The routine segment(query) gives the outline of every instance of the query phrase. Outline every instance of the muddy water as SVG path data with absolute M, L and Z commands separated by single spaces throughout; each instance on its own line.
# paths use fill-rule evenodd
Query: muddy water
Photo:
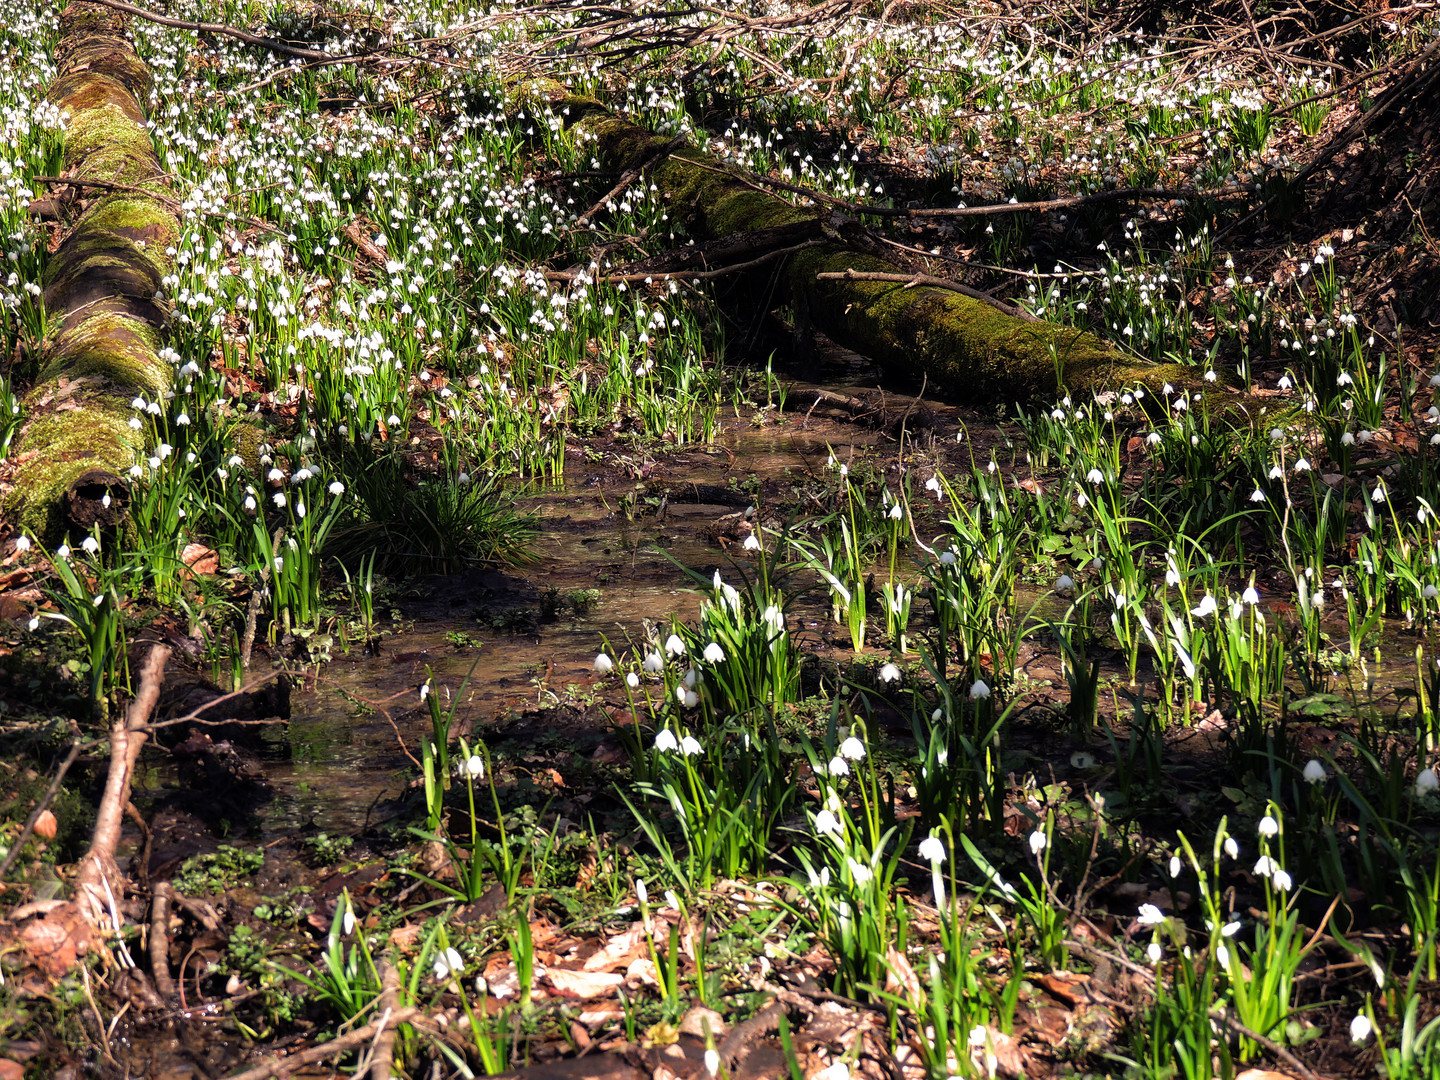
M 275 795 L 260 811 L 259 829 L 267 839 L 306 829 L 350 834 L 363 825 L 378 805 L 399 795 L 418 770 L 399 745 L 401 738 L 413 754 L 431 722 L 417 690 L 431 672 L 447 706 L 464 690 L 455 711 L 458 723 L 481 732 L 496 721 L 585 693 L 597 681 L 592 662 L 604 639 L 618 652 L 643 638 L 645 623 L 695 617 L 701 597 L 672 559 L 706 574 L 731 563 L 716 530 L 743 507 L 756 481 L 766 486 L 823 469 L 832 450 L 841 458 L 893 445 L 886 437 L 802 408 L 761 429 L 745 418 L 733 419 L 712 447 L 658 454 L 609 455 L 597 462 L 572 452 L 563 485 L 523 500 L 539 520 L 535 565 L 509 572 L 479 572 L 399 583 L 388 604 L 377 604 L 377 617 L 391 608 L 401 617 L 388 625 L 377 656 L 354 646 L 346 656 L 336 644 L 332 661 L 311 667 L 292 703 L 291 760 L 265 763 Z M 651 501 L 669 493 L 662 515 Z

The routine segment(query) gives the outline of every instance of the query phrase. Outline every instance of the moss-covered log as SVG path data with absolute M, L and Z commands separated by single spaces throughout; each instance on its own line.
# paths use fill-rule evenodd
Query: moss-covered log
M 48 327 L 37 377 L 25 400 L 27 423 L 16 439 L 14 487 L 4 506 L 8 520 L 52 540 L 71 527 L 112 526 L 124 516 L 129 488 L 122 475 L 145 448 L 145 433 L 130 426 L 132 398 L 160 399 L 170 389 L 171 364 L 159 355 L 170 322 L 162 287 L 179 234 L 174 202 L 144 121 L 152 76 L 127 39 L 124 17 L 94 4 L 73 1 L 62 14 L 56 76 L 46 96 L 66 114 L 64 175 L 75 195 L 82 213 L 47 265 L 43 296 Z
M 576 137 L 590 142 L 605 167 L 623 172 L 655 159 L 645 172 L 685 221 L 692 235 L 706 241 L 778 227 L 792 244 L 800 226 L 829 241 L 791 256 L 785 276 L 791 301 L 817 329 L 891 370 L 928 377 L 930 383 L 977 399 L 1011 401 L 1052 395 L 1061 383 L 1074 393 L 1142 383 L 1158 389 L 1164 382 L 1190 383 L 1194 373 L 1177 365 L 1154 365 L 1126 356 L 1087 332 L 1046 322 L 1026 322 L 979 300 L 935 287 L 817 276 L 844 272 L 904 274 L 907 270 L 845 242 L 846 227 L 822 208 L 800 207 L 756 187 L 693 146 L 669 149 L 670 141 L 614 114 L 594 98 L 578 94 L 552 80 L 531 78 L 513 84 L 510 95 L 516 107 L 562 116 Z

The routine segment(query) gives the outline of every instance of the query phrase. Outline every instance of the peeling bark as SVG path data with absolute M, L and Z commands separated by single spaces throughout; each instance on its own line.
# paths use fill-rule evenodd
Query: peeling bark
M 982 400 L 1014 401 L 1053 396 L 1061 385 L 1074 394 L 1141 383 L 1157 390 L 1168 381 L 1182 386 L 1194 382 L 1192 370 L 1179 365 L 1156 365 L 1124 355 L 1085 330 L 1016 318 L 981 300 L 936 287 L 860 279 L 844 272 L 914 276 L 913 272 L 858 248 L 845 240 L 854 225 L 822 208 L 798 207 L 734 175 L 721 162 L 692 147 L 672 148 L 672 142 L 610 112 L 603 104 L 549 79 L 531 77 L 512 84 L 509 97 L 517 107 L 562 115 L 575 136 L 589 140 L 605 167 L 625 173 L 655 159 L 645 170 L 649 178 L 683 217 L 693 237 L 702 242 L 772 230 L 783 233 L 792 244 L 800 234 L 828 240 L 791 256 L 784 276 L 789 298 L 803 318 L 836 341 L 866 355 L 891 370 L 928 378 L 929 383 Z
M 46 97 L 66 113 L 64 177 L 126 187 L 91 200 L 47 265 L 43 298 L 49 326 L 36 381 L 25 401 L 28 422 L 16 438 L 14 487 L 4 506 L 8 519 L 52 542 L 71 528 L 111 527 L 124 518 L 130 489 L 122 474 L 146 448 L 144 432 L 129 428 L 132 398 L 160 399 L 170 388 L 172 366 L 158 355 L 170 325 L 161 282 L 172 268 L 168 252 L 180 235 L 174 201 L 143 118 L 152 76 L 127 39 L 124 18 L 105 8 L 76 0 L 62 12 L 57 74 Z M 93 187 L 70 188 L 81 200 Z

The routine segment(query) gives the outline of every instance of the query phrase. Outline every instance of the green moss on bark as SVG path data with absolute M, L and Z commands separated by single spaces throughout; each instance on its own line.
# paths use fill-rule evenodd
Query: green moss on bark
M 171 365 L 158 356 L 168 325 L 168 311 L 155 297 L 173 262 L 165 250 L 176 243 L 180 230 L 170 207 L 174 205 L 144 121 L 144 101 L 151 85 L 150 74 L 124 37 L 125 21 L 109 9 L 74 2 L 61 15 L 63 35 L 56 52 L 61 75 L 52 83 L 49 99 L 66 109 L 65 165 L 76 178 L 145 188 L 155 195 L 120 191 L 96 197 L 96 189 L 82 189 L 89 207 L 53 257 L 47 270 L 45 301 L 57 331 L 47 343 L 41 373 L 26 400 L 28 421 L 14 442 L 14 487 L 5 504 L 6 516 L 55 543 L 65 530 L 65 494 L 77 479 L 95 470 L 121 474 L 146 450 L 146 428 L 131 429 L 132 400 L 137 394 L 153 400 L 164 397 L 171 383 Z

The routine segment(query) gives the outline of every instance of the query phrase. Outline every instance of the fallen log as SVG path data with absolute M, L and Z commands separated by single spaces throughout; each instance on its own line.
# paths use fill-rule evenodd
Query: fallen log
M 76 0 L 62 12 L 57 72 L 46 97 L 66 114 L 63 177 L 75 184 L 52 189 L 54 202 L 70 200 L 83 207 L 77 222 L 50 259 L 45 272 L 43 302 L 49 326 L 36 379 L 24 402 L 26 421 L 15 441 L 16 472 L 3 509 L 10 521 L 54 543 L 68 530 L 115 526 L 124 517 L 130 494 L 123 474 L 146 448 L 146 431 L 131 428 L 132 398 L 163 399 L 172 384 L 171 363 L 159 356 L 171 318 L 162 290 L 179 232 L 175 203 L 144 121 L 152 76 L 129 42 L 124 19 L 106 8 Z
M 513 108 L 560 117 L 576 138 L 584 139 L 604 166 L 625 175 L 640 168 L 682 217 L 697 242 L 731 238 L 767 230 L 783 233 L 791 245 L 803 236 L 820 242 L 789 254 L 782 283 L 801 320 L 887 368 L 980 400 L 1005 402 L 1050 397 L 1062 386 L 1075 394 L 1141 383 L 1157 391 L 1166 382 L 1184 386 L 1195 381 L 1193 370 L 1180 365 L 1158 365 L 1126 355 L 1084 330 L 1020 318 L 982 299 L 917 280 L 914 271 L 860 249 L 846 238 L 855 234 L 854 222 L 826 208 L 794 205 L 735 174 L 708 154 L 651 132 L 609 111 L 599 100 L 573 91 L 553 79 L 532 77 L 513 81 L 507 93 Z

